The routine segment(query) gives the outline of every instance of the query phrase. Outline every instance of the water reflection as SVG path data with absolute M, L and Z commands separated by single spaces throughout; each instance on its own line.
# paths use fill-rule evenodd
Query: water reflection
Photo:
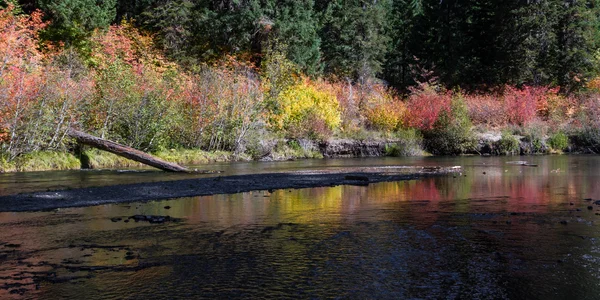
M 77 208 L 39 213 L 0 213 L 0 298 L 83 298 L 90 299 L 155 298 L 394 298 L 482 298 L 595 299 L 600 293 L 600 251 L 598 226 L 600 207 L 585 198 L 600 199 L 598 157 L 553 156 L 527 158 L 539 167 L 525 167 L 506 164 L 506 158 L 437 158 L 435 164 L 464 165 L 464 174 L 430 179 L 373 184 L 366 187 L 348 186 L 294 190 L 259 191 L 232 195 L 221 195 L 152 202 Z M 168 215 L 181 220 L 160 225 L 126 219 L 135 214 Z

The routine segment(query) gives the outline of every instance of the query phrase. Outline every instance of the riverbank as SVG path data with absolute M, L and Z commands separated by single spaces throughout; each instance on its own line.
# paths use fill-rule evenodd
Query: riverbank
M 164 160 L 182 165 L 201 165 L 219 162 L 252 161 L 278 161 L 307 159 L 397 156 L 430 156 L 431 147 L 436 147 L 435 143 L 417 135 L 406 135 L 386 138 L 369 138 L 363 139 L 341 138 L 333 138 L 326 141 L 317 141 L 305 139 L 295 140 L 274 140 L 265 144 L 269 144 L 259 151 L 236 153 L 225 151 L 207 151 L 196 149 L 172 149 L 160 151 L 152 154 Z M 464 148 L 464 154 L 473 155 L 518 155 L 574 153 L 581 154 L 594 152 L 580 136 L 568 136 L 563 134 L 550 136 L 535 136 L 524 134 L 514 134 L 507 132 L 481 130 L 472 134 L 460 147 Z M 75 170 L 83 168 L 96 169 L 148 168 L 144 165 L 97 149 L 87 149 L 79 155 L 69 152 L 54 151 L 29 153 L 9 162 L 0 159 L 0 173 L 14 172 L 65 170 Z
M 357 185 L 364 186 L 378 182 L 409 180 L 460 172 L 461 167 L 409 167 L 396 166 L 392 167 L 378 167 L 348 168 L 342 172 L 338 170 L 312 170 L 283 173 L 257 174 L 242 175 L 155 182 L 88 188 L 28 193 L 0 197 L 0 212 L 40 211 L 60 208 L 90 206 L 114 203 L 157 200 L 176 198 L 222 194 L 229 194 L 263 190 L 268 192 L 279 189 L 295 189 L 344 185 Z

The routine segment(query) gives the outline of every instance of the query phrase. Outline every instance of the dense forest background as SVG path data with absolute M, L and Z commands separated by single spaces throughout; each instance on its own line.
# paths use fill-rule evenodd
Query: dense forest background
M 361 81 L 371 78 L 383 79 L 391 86 L 403 91 L 414 84 L 421 70 L 431 71 L 447 88 L 487 89 L 502 85 L 557 85 L 567 92 L 579 87 L 597 71 L 600 30 L 599 1 L 591 0 L 355 0 L 195 0 L 138 0 L 128 1 L 106 0 L 41 0 L 37 1 L 19 1 L 20 7 L 28 14 L 39 8 L 52 23 L 44 32 L 44 39 L 63 42 L 81 50 L 86 47 L 86 39 L 93 30 L 126 20 L 155 35 L 157 44 L 171 58 L 187 66 L 217 60 L 226 55 L 244 57 L 259 65 L 269 47 L 277 45 L 285 47 L 286 57 L 311 76 L 327 75 L 346 80 Z
M 168 149 L 224 150 L 262 158 L 273 151 L 279 140 L 307 151 L 304 140 L 323 141 L 331 137 L 359 139 L 382 138 L 409 141 L 390 152 L 410 156 L 415 145 L 435 154 L 457 154 L 477 150 L 475 133 L 490 130 L 503 133 L 496 152 L 515 152 L 513 136 L 527 137 L 540 151 L 547 142 L 560 141 L 555 150 L 564 150 L 573 142 L 598 151 L 600 139 L 600 106 L 597 93 L 600 87 L 600 1 L 560 0 L 255 0 L 0 0 L 0 106 L 0 161 L 11 162 L 29 154 L 44 151 L 72 152 L 64 131 L 71 126 L 148 151 L 158 152 Z

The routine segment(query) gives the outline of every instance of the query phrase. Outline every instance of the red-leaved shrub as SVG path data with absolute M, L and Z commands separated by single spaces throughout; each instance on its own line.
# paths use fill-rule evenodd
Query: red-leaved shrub
M 423 130 L 428 130 L 433 129 L 434 124 L 438 119 L 441 113 L 444 112 L 450 113 L 452 94 L 449 92 L 438 92 L 431 88 L 426 87 L 413 91 L 406 103 L 407 112 L 406 117 L 406 122 L 408 126 Z
M 551 89 L 547 87 L 537 87 L 525 86 L 520 89 L 514 88 L 516 87 L 506 86 L 504 94 L 504 102 L 506 110 L 506 114 L 510 123 L 519 125 L 523 125 L 531 121 L 537 116 L 542 116 L 548 112 L 548 103 L 547 98 L 551 95 L 556 95 L 558 91 L 557 89 Z

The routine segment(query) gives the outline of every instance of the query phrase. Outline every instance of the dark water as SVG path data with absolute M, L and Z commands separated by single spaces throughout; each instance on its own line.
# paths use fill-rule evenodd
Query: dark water
M 525 167 L 506 164 L 514 158 L 487 158 L 483 157 L 304 161 L 282 163 L 219 165 L 229 173 L 267 172 L 304 168 L 342 168 L 346 166 L 399 164 L 412 165 L 463 165 L 466 176 L 450 176 L 411 181 L 296 190 L 261 191 L 241 194 L 190 198 L 152 202 L 65 209 L 50 212 L 0 213 L 0 299 L 38 299 L 272 298 L 433 299 L 600 299 L 600 215 L 600 206 L 592 203 L 600 198 L 600 156 L 545 156 L 519 158 L 539 166 Z M 162 173 L 132 173 L 90 172 L 78 178 L 77 172 L 42 173 L 43 181 L 29 174 L 21 186 L 4 187 L 9 177 L 0 178 L 4 191 L 44 189 L 60 185 L 71 187 L 147 180 Z M 135 214 L 168 215 L 178 220 L 161 224 L 124 220 Z

